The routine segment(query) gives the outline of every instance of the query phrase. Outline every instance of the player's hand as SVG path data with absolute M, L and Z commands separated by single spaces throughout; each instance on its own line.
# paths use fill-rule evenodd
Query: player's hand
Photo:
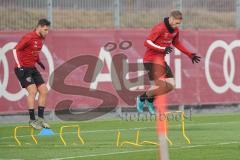
M 17 67 L 16 70 L 17 74 L 21 77 L 25 76 L 24 75 L 24 69 L 21 67 Z
M 41 61 L 39 61 L 37 62 L 40 67 L 44 70 L 45 70 L 45 67 Z
M 173 50 L 174 49 L 170 46 L 167 46 L 164 51 L 165 54 L 170 54 Z
M 196 63 L 200 62 L 201 57 L 196 55 L 196 53 L 192 53 L 190 56 L 191 59 L 193 64 Z

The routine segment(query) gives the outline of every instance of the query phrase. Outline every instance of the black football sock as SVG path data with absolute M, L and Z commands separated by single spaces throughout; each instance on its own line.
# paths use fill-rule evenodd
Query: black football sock
M 29 112 L 30 120 L 35 120 L 35 116 L 34 109 L 29 109 Z
M 147 101 L 151 103 L 153 103 L 154 99 L 154 97 L 150 97 L 146 99 L 148 100 Z
M 40 106 L 38 108 L 38 117 L 43 118 L 44 116 L 44 108 L 46 107 Z
M 144 100 L 148 97 L 147 96 L 145 91 L 141 96 L 140 94 L 140 100 L 142 101 L 146 101 Z

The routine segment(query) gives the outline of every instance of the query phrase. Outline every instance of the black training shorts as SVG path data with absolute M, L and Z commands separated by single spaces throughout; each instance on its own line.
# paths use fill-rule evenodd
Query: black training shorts
M 149 63 L 144 63 L 144 67 L 147 72 L 148 72 L 149 80 L 152 80 L 162 78 L 172 78 L 174 77 L 172 72 L 171 69 L 165 61 L 165 65 L 156 64 L 148 62 Z
M 36 84 L 34 85 L 39 86 L 44 83 L 45 83 L 40 73 L 36 68 L 37 67 L 20 67 L 23 69 L 23 73 L 20 73 L 18 68 L 15 68 L 15 73 L 23 89 L 24 88 L 25 88 L 31 84 Z

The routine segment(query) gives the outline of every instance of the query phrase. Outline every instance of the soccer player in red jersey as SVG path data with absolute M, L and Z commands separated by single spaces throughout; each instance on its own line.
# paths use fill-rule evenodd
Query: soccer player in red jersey
M 146 101 L 150 114 L 155 114 L 155 111 L 153 103 L 155 96 L 166 94 L 175 88 L 175 82 L 174 77 L 170 68 L 167 64 L 164 59 L 166 54 L 170 54 L 173 50 L 173 46 L 174 46 L 189 57 L 192 61 L 192 63 L 197 63 L 200 61 L 200 57 L 186 49 L 180 41 L 179 38 L 179 31 L 178 27 L 181 23 L 183 18 L 182 19 L 182 14 L 179 10 L 175 10 L 171 12 L 169 17 L 164 18 L 163 22 L 161 22 L 153 27 L 150 34 L 144 43 L 147 49 L 144 56 L 144 67 L 148 74 L 150 81 L 153 81 L 153 85 L 145 92 L 141 95 L 137 97 L 137 102 L 136 104 L 138 112 L 143 112 L 143 108 Z
M 48 90 L 46 85 L 40 73 L 35 66 L 36 62 L 44 71 L 45 67 L 39 58 L 39 52 L 40 54 L 45 39 L 47 35 L 49 30 L 50 22 L 46 19 L 40 19 L 34 31 L 30 32 L 23 36 L 13 50 L 14 58 L 16 62 L 15 73 L 22 87 L 26 89 L 28 93 L 27 99 L 27 103 L 29 111 L 30 118 L 29 125 L 36 129 L 49 128 L 49 124 L 44 120 L 44 111 Z M 38 102 L 38 117 L 36 120 L 34 110 L 35 99 L 37 92 L 39 93 Z

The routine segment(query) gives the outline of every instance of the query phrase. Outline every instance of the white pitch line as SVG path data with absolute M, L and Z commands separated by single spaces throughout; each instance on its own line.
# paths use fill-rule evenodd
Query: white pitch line
M 82 158 L 91 157 L 102 156 L 106 156 L 120 154 L 132 153 L 143 152 L 152 151 L 156 150 L 155 148 L 153 149 L 146 149 L 134 151 L 127 151 L 119 152 L 111 153 L 97 154 L 86 155 L 80 156 L 69 157 L 59 158 L 49 159 L 52 160 L 63 160 L 67 159 Z
M 5 123 L 0 123 L 0 124 L 4 124 L 0 126 L 0 128 L 9 127 L 13 127 L 17 125 L 29 125 L 26 123 L 7 123 L 9 124 Z M 121 120 L 122 119 L 117 119 L 115 120 L 100 120 L 92 121 L 94 120 L 85 121 L 81 121 L 82 124 L 97 122 L 112 122 Z M 67 125 L 75 124 L 79 122 L 80 121 L 74 121 L 70 122 L 67 122 Z M 59 122 L 65 122 L 63 121 L 55 121 L 50 124 L 56 125 L 54 124 L 59 124 Z
M 127 130 L 131 130 L 144 129 L 142 130 L 149 129 L 155 129 L 155 127 L 139 127 L 137 128 L 123 128 L 119 129 L 119 128 L 114 129 L 98 130 L 91 130 L 81 131 L 81 133 L 89 133 L 104 132 L 116 132 L 118 130 L 123 131 Z M 239 123 L 239 121 L 231 121 L 229 122 L 224 122 L 208 123 L 199 123 L 191 124 L 187 124 L 187 126 L 195 126 L 199 125 L 197 126 L 210 125 L 224 124 L 233 123 Z M 12 136 L 8 136 L 6 137 L 0 137 L 0 141 L 2 139 L 9 139 L 14 137 Z M 32 135 L 21 135 L 23 136 L 18 136 L 18 137 L 22 138 L 24 137 L 28 137 Z M 63 134 L 73 134 L 78 132 L 66 132 Z M 176 125 L 171 125 L 170 127 L 174 126 L 175 127 L 180 125 L 178 124 Z M 54 133 L 58 135 L 60 134 L 58 133 Z
M 129 130 L 133 130 L 144 129 L 142 130 L 147 129 L 154 129 L 155 127 L 140 127 L 136 128 L 124 128 L 120 129 L 118 128 L 114 129 L 98 130 L 81 131 L 81 133 L 89 133 L 104 132 L 116 132 L 118 130 L 122 131 Z M 13 136 L 9 136 L 7 137 L 1 137 L 0 140 L 3 139 L 8 139 L 13 138 Z M 66 133 L 62 133 L 65 134 L 73 134 L 78 132 L 64 132 Z M 32 135 L 23 135 L 21 136 L 16 136 L 19 137 L 28 137 Z M 59 135 L 61 133 L 55 133 L 55 134 Z
M 157 149 L 156 148 L 152 149 L 154 148 L 150 149 L 146 149 L 131 151 L 127 151 L 119 152 L 109 153 L 95 154 L 83 155 L 79 156 L 65 157 L 50 159 L 51 160 L 63 160 L 79 158 L 93 157 L 104 156 L 115 155 L 120 154 L 135 153 L 140 152 L 157 151 Z M 200 147 L 213 146 L 234 144 L 239 144 L 240 142 L 239 142 L 233 141 L 235 142 L 229 142 L 213 144 L 208 144 L 196 145 L 180 147 L 168 148 L 171 149 L 180 149 L 195 148 Z
M 0 160 L 24 160 L 22 159 L 1 159 L 0 157 Z

